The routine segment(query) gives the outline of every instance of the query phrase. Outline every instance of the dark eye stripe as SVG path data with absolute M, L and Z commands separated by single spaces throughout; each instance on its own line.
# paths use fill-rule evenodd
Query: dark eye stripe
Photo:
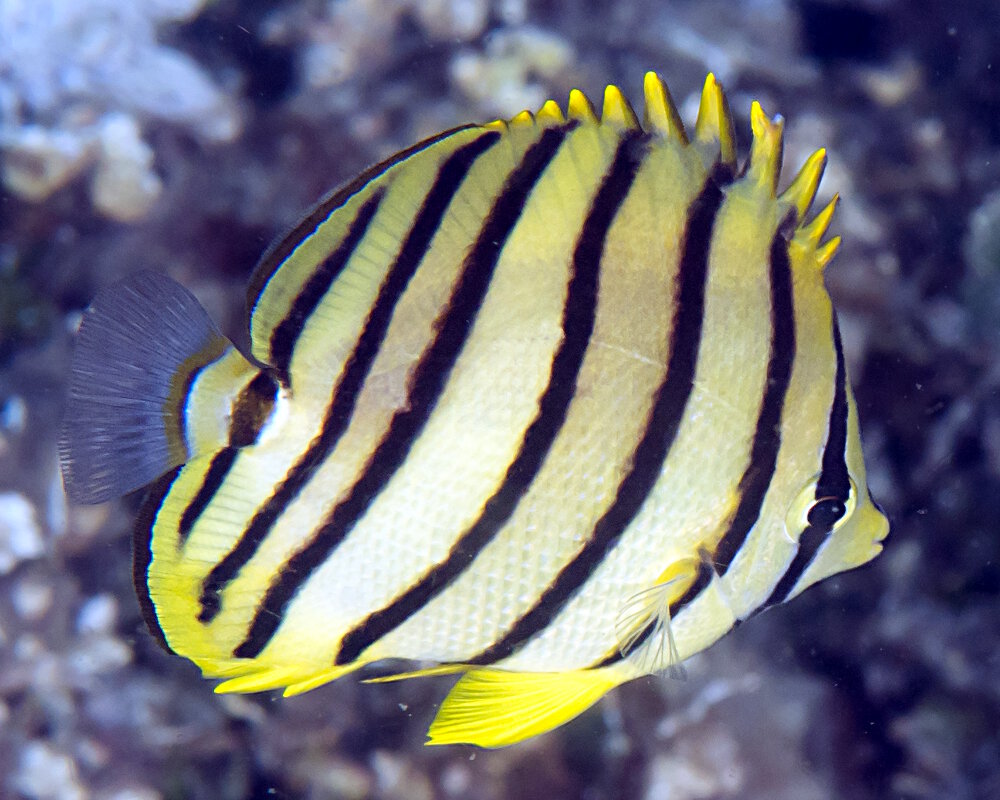
M 823 452 L 821 472 L 814 495 L 817 501 L 810 511 L 809 524 L 799 537 L 798 549 L 791 563 L 760 610 L 784 601 L 818 554 L 837 521 L 843 514 L 832 513 L 832 504 L 836 503 L 844 512 L 850 496 L 851 486 L 846 457 L 848 412 L 846 368 L 838 322 L 834 312 L 833 321 L 833 337 L 836 356 L 835 391 L 828 426 L 827 440 Z M 824 506 L 831 510 L 822 511 Z

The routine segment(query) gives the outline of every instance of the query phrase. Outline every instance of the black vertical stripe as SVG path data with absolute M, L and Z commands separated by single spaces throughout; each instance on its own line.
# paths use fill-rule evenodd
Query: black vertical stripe
M 325 220 L 359 191 L 397 164 L 451 136 L 475 126 L 464 125 L 443 132 L 418 143 L 369 168 L 347 184 L 335 190 L 322 200 L 288 233 L 275 241 L 260 259 L 248 284 L 247 295 L 247 313 L 252 315 L 261 295 L 269 282 L 284 262 L 305 239 L 309 238 Z
M 224 587 L 254 555 L 281 514 L 305 487 L 314 471 L 334 448 L 346 429 L 354 411 L 357 398 L 384 340 L 395 308 L 422 260 L 448 206 L 474 162 L 500 139 L 500 133 L 489 131 L 457 150 L 443 162 L 404 242 L 380 289 L 357 342 L 333 390 L 320 432 L 273 493 L 259 508 L 232 550 L 211 570 L 202 586 L 200 621 L 209 623 L 220 610 L 219 594 Z
M 771 340 L 765 387 L 756 425 L 747 467 L 738 484 L 739 503 L 733 517 L 714 554 L 714 562 L 719 576 L 726 573 L 756 522 L 775 471 L 781 442 L 781 419 L 796 351 L 794 308 L 791 268 L 788 252 L 789 224 L 794 225 L 794 216 L 790 216 L 779 227 L 772 240 L 770 251 Z
M 595 196 L 575 246 L 562 316 L 563 338 L 551 364 L 548 383 L 539 401 L 538 413 L 526 431 L 516 456 L 509 466 L 499 487 L 485 503 L 479 517 L 457 540 L 445 558 L 388 605 L 371 614 L 343 637 L 336 663 L 341 664 L 352 662 L 368 647 L 405 621 L 451 585 L 503 528 L 536 477 L 566 419 L 594 327 L 602 256 L 607 234 L 634 181 L 646 152 L 646 139 L 640 132 L 628 132 L 619 144 L 614 159 Z
M 278 387 L 276 381 L 267 373 L 261 370 L 243 389 L 233 404 L 231 415 L 228 445 L 216 453 L 195 496 L 183 511 L 178 528 L 179 546 L 183 545 L 198 520 L 226 479 L 236 459 L 238 449 L 254 443 L 274 404 Z
M 226 446 L 214 455 L 203 480 L 193 499 L 185 508 L 181 516 L 178 529 L 178 547 L 183 546 L 194 526 L 226 479 L 235 461 L 238 451 L 235 447 Z
M 270 339 L 270 361 L 280 382 L 286 386 L 290 385 L 289 371 L 295 345 L 302 333 L 310 317 L 337 278 L 341 275 L 355 250 L 367 231 L 386 193 L 385 187 L 379 187 L 361 206 L 340 243 L 313 271 L 294 299 L 287 314 L 273 330 Z
M 464 260 L 463 269 L 438 327 L 436 335 L 414 370 L 405 407 L 394 414 L 389 429 L 345 499 L 338 503 L 308 543 L 288 560 L 260 604 L 244 641 L 233 652 L 234 657 L 255 658 L 265 647 L 280 625 L 288 604 L 297 592 L 345 538 L 402 464 L 430 416 L 471 331 L 478 312 L 484 300 L 505 242 L 519 219 L 529 194 L 556 154 L 571 125 L 548 128 L 528 150 L 519 166 L 511 173 L 487 217 L 471 250 Z
M 666 375 L 657 390 L 644 432 L 634 452 L 629 470 L 619 485 L 615 499 L 599 520 L 586 543 L 530 608 L 493 644 L 469 661 L 474 664 L 488 664 L 508 657 L 548 625 L 583 585 L 629 526 L 658 480 L 679 428 L 693 385 L 702 331 L 706 287 L 713 225 L 724 198 L 718 173 L 710 176 L 688 211 L 673 304 L 673 317 L 669 337 L 669 354 Z
M 157 618 L 155 607 L 150 596 L 148 584 L 148 572 L 152 557 L 152 529 L 159 511 L 182 468 L 178 466 L 154 482 L 147 493 L 136 519 L 133 531 L 133 582 L 143 618 L 151 634 L 166 651 L 172 652 Z
M 796 554 L 769 597 L 762 606 L 761 610 L 784 601 L 791 592 L 824 544 L 839 516 L 835 511 L 846 511 L 846 505 L 850 497 L 851 485 L 846 459 L 848 415 L 847 384 L 846 367 L 838 323 L 834 313 L 833 322 L 833 337 L 836 361 L 835 391 L 828 424 L 827 439 L 823 450 L 821 471 L 814 494 L 815 501 L 835 509 L 834 515 L 810 513 L 808 523 L 799 538 Z

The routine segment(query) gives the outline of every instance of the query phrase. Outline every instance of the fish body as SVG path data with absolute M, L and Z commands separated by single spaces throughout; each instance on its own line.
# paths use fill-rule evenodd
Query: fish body
M 97 502 L 153 482 L 136 525 L 134 580 L 149 627 L 166 648 L 195 662 L 224 691 L 305 691 L 375 661 L 396 657 L 440 665 L 401 675 L 463 673 L 430 729 L 430 743 L 510 744 L 571 719 L 619 683 L 678 666 L 754 613 L 795 596 L 818 579 L 863 564 L 878 553 L 889 526 L 867 491 L 856 411 L 823 270 L 840 240 L 823 241 L 836 201 L 807 220 L 826 157 L 818 150 L 779 196 L 782 125 L 753 104 L 751 156 L 738 173 L 730 114 L 720 86 L 709 76 L 692 136 L 686 132 L 662 81 L 649 73 L 643 124 L 616 87 L 608 87 L 600 116 L 580 92 L 572 92 L 566 114 L 551 100 L 533 115 L 446 131 L 379 164 L 322 202 L 262 259 L 247 290 L 251 347 L 246 357 L 221 336 L 191 294 L 165 277 L 142 274 L 99 295 L 82 322 L 61 449 L 66 488 L 75 500 Z

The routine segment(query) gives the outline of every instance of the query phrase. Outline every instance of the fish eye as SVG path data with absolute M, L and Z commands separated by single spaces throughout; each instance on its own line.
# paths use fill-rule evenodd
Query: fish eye
M 810 526 L 832 530 L 836 524 L 847 512 L 846 504 L 837 497 L 825 497 L 815 501 L 807 513 L 807 520 Z
M 850 482 L 850 490 L 846 500 L 836 496 L 816 496 L 820 475 L 815 475 L 800 491 L 789 507 L 785 521 L 787 533 L 795 540 L 805 528 L 809 527 L 832 532 L 844 524 L 855 508 L 857 499 L 857 488 L 852 478 Z

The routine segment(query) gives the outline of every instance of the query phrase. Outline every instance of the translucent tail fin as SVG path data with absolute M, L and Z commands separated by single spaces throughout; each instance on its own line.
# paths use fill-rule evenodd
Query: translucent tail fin
M 222 381 L 216 380 L 213 402 L 225 401 L 218 395 L 236 392 L 256 371 L 218 331 L 191 292 L 165 276 L 142 271 L 100 293 L 83 317 L 72 363 L 67 408 L 58 444 L 65 489 L 75 503 L 98 503 L 137 489 L 193 456 L 214 438 L 224 440 L 225 430 L 194 443 L 186 422 L 194 383 L 206 367 L 236 356 Z

